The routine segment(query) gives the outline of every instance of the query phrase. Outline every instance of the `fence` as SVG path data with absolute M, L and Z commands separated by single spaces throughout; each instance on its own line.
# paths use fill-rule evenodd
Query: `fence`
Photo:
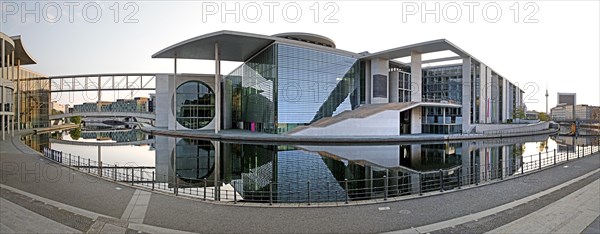
M 386 175 L 376 178 L 353 180 L 346 179 L 338 181 L 291 181 L 281 182 L 265 181 L 259 184 L 255 183 L 250 183 L 248 179 L 233 179 L 227 183 L 213 179 L 187 180 L 174 175 L 157 175 L 152 167 L 130 167 L 111 165 L 97 162 L 46 148 L 43 149 L 44 156 L 52 160 L 82 172 L 96 175 L 114 181 L 164 192 L 207 200 L 235 202 L 288 203 L 303 203 L 307 204 L 325 202 L 347 203 L 370 199 L 381 199 L 386 200 L 390 198 L 408 195 L 420 195 L 424 193 L 460 189 L 464 186 L 476 186 L 482 183 L 513 178 L 551 166 L 600 152 L 600 137 L 595 145 L 579 145 L 561 152 L 555 150 L 514 158 L 509 161 L 501 161 L 497 163 L 481 163 L 476 161 L 467 166 L 458 166 L 450 169 L 413 173 L 405 175 L 390 176 Z

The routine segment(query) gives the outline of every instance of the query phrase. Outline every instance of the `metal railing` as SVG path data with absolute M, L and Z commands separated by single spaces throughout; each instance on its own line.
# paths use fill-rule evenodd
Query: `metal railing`
M 206 200 L 223 201 L 236 203 L 240 202 L 279 203 L 304 203 L 309 205 L 313 203 L 329 203 L 346 204 L 363 200 L 378 199 L 386 200 L 407 195 L 421 195 L 425 193 L 440 192 L 459 189 L 466 186 L 475 186 L 485 183 L 514 178 L 552 166 L 600 152 L 600 137 L 595 145 L 579 145 L 565 151 L 560 152 L 556 150 L 541 152 L 537 154 L 518 157 L 514 157 L 509 161 L 502 161 L 495 163 L 480 162 L 476 161 L 449 169 L 421 172 L 395 176 L 384 175 L 378 178 L 360 179 L 329 180 L 318 181 L 304 180 L 277 182 L 268 180 L 259 183 L 256 179 L 245 178 L 235 179 L 227 182 L 206 178 L 198 180 L 188 180 L 180 178 L 176 175 L 156 174 L 154 168 L 146 167 L 131 167 L 106 164 L 50 149 L 44 148 L 43 153 L 47 158 L 73 169 L 105 178 L 113 181 L 146 188 L 155 191 L 159 191 Z

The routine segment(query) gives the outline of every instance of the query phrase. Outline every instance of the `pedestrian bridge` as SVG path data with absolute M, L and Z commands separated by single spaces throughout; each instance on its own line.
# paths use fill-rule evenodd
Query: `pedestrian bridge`
M 67 118 L 75 116 L 88 117 L 132 117 L 137 118 L 154 120 L 155 119 L 155 115 L 154 113 L 144 112 L 77 112 L 75 113 L 70 113 L 51 115 L 48 117 L 52 120 Z

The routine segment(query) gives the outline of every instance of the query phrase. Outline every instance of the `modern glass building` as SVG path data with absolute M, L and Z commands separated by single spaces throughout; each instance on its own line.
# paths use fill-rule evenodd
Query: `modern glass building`
M 171 109 L 164 112 L 157 111 L 157 123 L 159 118 L 177 120 L 168 129 L 192 129 L 205 130 L 240 129 L 249 131 L 276 134 L 317 135 L 392 135 L 422 133 L 453 134 L 476 131 L 477 124 L 510 122 L 515 110 L 522 106 L 521 96 L 523 91 L 474 57 L 446 40 L 436 40 L 391 49 L 375 53 L 355 53 L 337 49 L 334 42 L 330 39 L 319 35 L 304 33 L 288 33 L 269 36 L 229 31 L 219 31 L 187 40 L 164 49 L 153 55 L 153 58 L 171 58 L 175 60 L 175 73 L 164 75 L 165 85 L 157 85 L 157 108 Z M 176 72 L 176 59 L 199 59 L 215 61 L 216 75 L 198 75 L 196 79 Z M 188 98 L 182 84 L 191 80 L 204 83 L 207 97 Z M 221 75 L 220 61 L 241 61 L 241 65 L 226 75 Z M 420 55 L 442 51 L 452 52 L 455 56 L 423 60 Z M 189 106 L 201 102 L 192 112 Z M 410 58 L 410 63 L 399 62 L 403 58 Z M 425 68 L 421 64 L 434 64 Z M 200 99 L 211 100 L 205 103 Z
M 47 76 L 26 69 L 21 66 L 27 65 L 36 64 L 35 60 L 29 55 L 24 47 L 20 36 L 8 36 L 4 33 L 0 33 L 1 52 L 0 71 L 0 116 L 2 132 L 2 139 L 5 139 L 5 135 L 24 128 L 30 128 L 47 127 L 49 123 L 50 99 L 49 81 Z

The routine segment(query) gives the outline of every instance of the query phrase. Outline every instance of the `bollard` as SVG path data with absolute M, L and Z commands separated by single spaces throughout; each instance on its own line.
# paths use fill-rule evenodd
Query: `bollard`
M 345 178 L 345 181 L 344 179 L 346 193 L 345 204 L 348 204 L 349 197 L 348 182 L 347 178 Z
M 154 191 L 155 187 L 155 173 L 156 172 L 152 171 L 152 191 Z
M 308 205 L 311 205 L 311 191 L 310 184 L 310 180 L 307 181 L 308 195 L 307 193 L 308 197 Z
M 272 181 L 269 181 L 269 205 L 272 205 L 273 203 L 272 185 Z
M 235 181 L 232 181 L 233 186 L 234 200 L 234 204 L 237 204 L 237 197 L 236 186 Z
M 204 178 L 204 187 L 203 196 L 203 200 L 206 201 L 206 194 L 207 184 L 207 180 L 208 179 Z
M 388 181 L 386 176 L 384 174 L 383 178 L 384 180 L 384 201 L 387 200 L 388 194 Z
M 554 165 L 556 165 L 556 149 L 554 149 L 553 152 L 553 157 Z
M 538 160 L 539 160 L 539 164 L 538 169 L 541 169 L 542 168 L 541 153 L 540 151 L 538 154 L 539 155 Z
M 441 192 L 445 191 L 443 190 L 444 186 L 443 175 L 443 170 L 440 169 L 439 171 L 440 175 L 440 192 Z

